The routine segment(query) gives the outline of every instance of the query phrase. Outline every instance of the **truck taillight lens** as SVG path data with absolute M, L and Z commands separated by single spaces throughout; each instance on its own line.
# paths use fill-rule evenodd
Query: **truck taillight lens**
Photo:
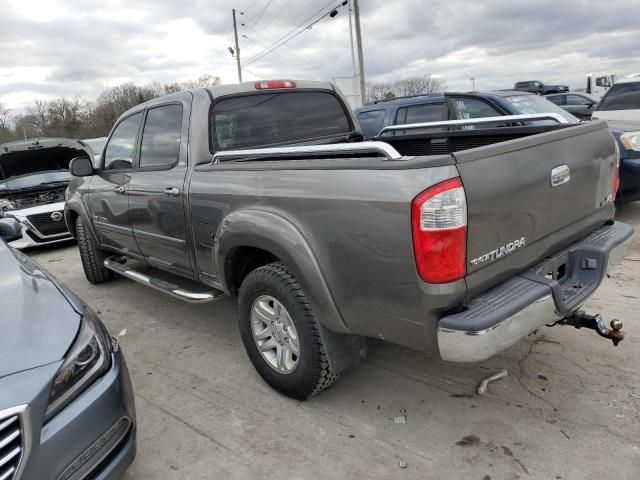
M 417 270 L 421 279 L 428 283 L 435 284 L 447 283 L 464 278 L 466 271 L 466 248 L 467 226 L 466 199 L 462 182 L 458 177 L 440 183 L 426 190 L 416 197 L 412 204 L 412 229 L 414 252 Z

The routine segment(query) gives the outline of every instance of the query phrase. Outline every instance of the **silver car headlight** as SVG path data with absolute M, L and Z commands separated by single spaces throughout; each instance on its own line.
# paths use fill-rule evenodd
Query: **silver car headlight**
M 640 131 L 633 131 L 629 132 L 626 132 L 620 135 L 621 142 L 625 147 L 628 150 L 640 152 Z
M 72 346 L 65 357 L 64 362 L 56 374 L 50 392 L 48 405 L 45 416 L 47 421 L 59 412 L 110 368 L 111 360 L 111 339 L 106 329 L 97 317 L 89 308 L 85 308 L 78 334 Z

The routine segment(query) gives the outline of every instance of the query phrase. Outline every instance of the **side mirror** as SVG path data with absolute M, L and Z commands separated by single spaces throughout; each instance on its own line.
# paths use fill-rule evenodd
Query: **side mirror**
M 9 242 L 19 238 L 22 236 L 20 223 L 16 219 L 10 218 L 0 218 L 0 238 L 5 241 Z
M 70 161 L 69 168 L 72 175 L 78 177 L 90 176 L 94 174 L 95 170 L 93 166 L 92 160 L 88 157 L 76 157 Z

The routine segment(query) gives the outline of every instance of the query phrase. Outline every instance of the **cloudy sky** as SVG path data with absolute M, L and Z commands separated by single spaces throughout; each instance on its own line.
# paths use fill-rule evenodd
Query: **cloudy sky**
M 265 77 L 322 79 L 353 74 L 347 8 L 339 8 L 336 17 L 325 17 L 309 29 L 303 28 L 342 1 L 306 0 L 128 0 L 0 0 L 0 102 L 19 111 L 35 99 L 79 95 L 92 99 L 104 88 L 128 81 L 140 84 L 156 81 L 162 83 L 189 80 L 204 74 L 219 75 L 225 84 L 237 81 L 235 61 L 227 49 L 233 42 L 231 8 L 239 10 L 239 33 L 245 80 Z M 538 79 L 583 88 L 587 71 L 608 71 L 622 75 L 640 71 L 640 0 L 361 0 L 365 69 L 367 79 L 390 80 L 425 74 L 437 75 L 446 81 L 449 90 L 470 90 L 470 77 L 476 77 L 476 89 L 508 88 L 517 80 Z M 264 50 L 282 38 L 286 40 L 296 34 L 289 42 L 263 56 Z

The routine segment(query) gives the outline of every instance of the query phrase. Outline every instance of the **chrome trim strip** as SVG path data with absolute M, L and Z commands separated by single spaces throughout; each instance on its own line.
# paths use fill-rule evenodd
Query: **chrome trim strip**
M 1 478 L 0 476 L 0 480 L 8 480 L 14 478 L 15 478 L 14 475 L 16 471 L 14 467 L 13 467 L 5 473 Z
M 136 271 L 117 261 L 117 257 L 110 257 L 104 260 L 105 267 L 130 279 L 156 290 L 190 303 L 205 303 L 212 302 L 219 299 L 225 294 L 221 291 L 193 292 L 167 282 L 158 280 L 153 277 L 148 276 Z
M 561 115 L 556 113 L 540 113 L 536 114 L 530 114 L 510 115 L 489 117 L 431 122 L 418 123 L 401 125 L 393 125 L 382 128 L 377 136 L 381 136 L 385 133 L 395 131 L 412 130 L 416 129 L 431 128 L 443 126 L 450 126 L 473 125 L 509 121 L 553 120 L 560 124 L 566 124 L 571 123 Z
M 162 235 L 144 231 L 133 229 L 134 238 L 137 234 L 141 237 L 148 237 L 155 240 L 159 240 L 177 244 L 181 246 L 186 246 L 186 240 L 179 239 L 172 237 Z
M 31 449 L 31 430 L 30 415 L 28 406 L 26 404 L 5 409 L 0 411 L 0 421 L 17 415 L 19 420 L 19 426 L 22 437 L 20 457 L 17 464 L 17 469 L 13 476 L 13 480 L 20 480 L 26 461 Z
M 120 446 L 122 441 L 132 430 L 132 424 L 131 419 L 127 416 L 123 416 L 117 421 L 97 440 L 84 451 L 69 465 L 65 469 L 57 479 L 69 478 L 69 476 L 65 476 L 76 460 L 84 455 L 98 444 L 107 433 L 111 430 L 118 426 L 123 420 L 126 421 L 127 425 L 122 434 L 116 439 L 118 440 L 112 442 L 113 438 L 107 439 L 114 444 L 105 452 L 100 457 L 97 461 L 93 461 L 89 469 L 85 474 L 80 477 L 83 479 L 90 478 L 95 472 L 97 467 L 99 468 L 104 461 L 114 450 Z M 85 461 L 78 469 L 73 472 L 74 474 L 81 470 L 86 464 L 92 460 L 93 456 Z
M 132 235 L 132 229 L 127 227 L 123 227 L 121 226 L 108 223 L 93 219 L 93 223 L 97 230 L 100 231 L 100 229 L 107 231 Z
M 404 158 L 397 150 L 387 143 L 378 141 L 362 141 L 364 142 L 336 144 L 303 146 L 263 148 L 240 150 L 231 150 L 216 152 L 213 156 L 211 164 L 215 164 L 220 163 L 221 159 L 227 157 L 255 157 L 297 155 L 306 155 L 311 156 L 320 154 L 349 153 L 355 154 L 359 153 L 364 154 L 374 152 L 382 154 L 391 160 L 400 160 Z

